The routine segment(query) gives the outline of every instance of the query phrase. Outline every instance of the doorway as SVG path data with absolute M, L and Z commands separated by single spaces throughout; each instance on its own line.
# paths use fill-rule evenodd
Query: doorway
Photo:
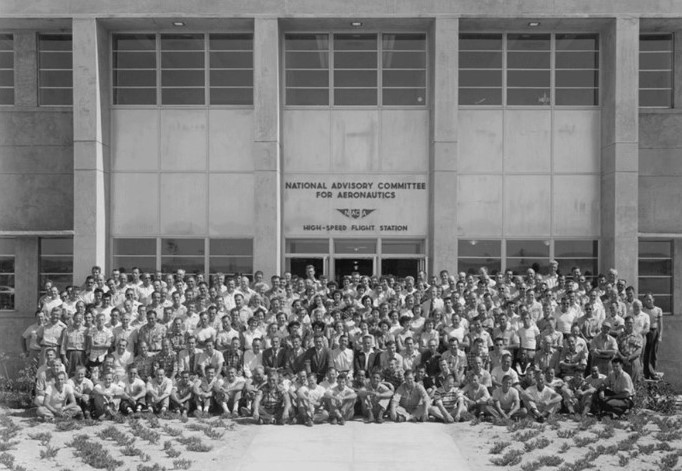
M 325 273 L 324 258 L 320 257 L 292 257 L 288 259 L 289 263 L 288 271 L 293 275 L 297 276 L 304 279 L 307 277 L 306 268 L 309 265 L 314 265 L 316 276 L 318 276 Z
M 411 276 L 415 277 L 419 271 L 423 269 L 422 259 L 392 258 L 386 258 L 381 260 L 381 269 L 382 275 L 392 275 L 396 277 L 403 278 L 407 276 Z
M 362 275 L 372 276 L 374 273 L 374 258 L 336 258 L 334 261 L 334 280 L 341 280 L 345 275 L 349 275 L 354 272 L 358 272 Z

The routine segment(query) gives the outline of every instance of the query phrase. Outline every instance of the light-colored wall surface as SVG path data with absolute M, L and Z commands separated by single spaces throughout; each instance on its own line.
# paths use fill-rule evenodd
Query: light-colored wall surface
M 147 236 L 164 235 L 213 237 L 252 236 L 254 232 L 253 215 L 254 199 L 252 146 L 253 142 L 253 111 L 249 109 L 118 109 L 112 110 L 111 232 L 113 236 Z
M 682 212 L 679 207 L 682 200 L 682 132 L 682 114 L 675 112 L 640 112 L 639 131 L 640 138 L 639 153 L 639 231 L 646 233 L 661 233 L 682 232 Z
M 456 200 L 458 211 L 458 234 L 464 237 L 600 237 L 600 178 L 600 111 L 596 109 L 547 110 L 519 109 L 493 109 L 487 110 L 462 108 L 459 112 L 459 170 Z
M 321 110 L 287 109 L 283 113 L 283 216 L 285 237 L 367 236 L 386 236 L 405 235 L 425 237 L 428 229 L 428 194 L 427 181 L 429 142 L 428 110 L 422 109 L 413 110 L 399 109 L 329 109 Z M 346 189 L 332 189 L 333 183 L 356 183 L 372 183 L 372 187 L 361 191 L 382 191 L 378 184 L 388 182 L 407 182 L 424 184 L 423 190 L 395 190 L 395 198 L 338 198 L 340 192 L 358 190 Z M 318 197 L 318 190 L 286 189 L 286 182 L 319 182 L 325 184 L 330 197 Z M 373 214 L 355 220 L 342 214 L 338 209 L 371 209 Z M 408 225 L 408 230 L 388 230 L 380 226 Z M 324 225 L 324 229 L 304 230 L 306 225 Z
M 47 110 L 33 109 L 0 111 L 0 230 L 11 231 L 32 230 L 73 230 L 73 114 L 67 110 Z

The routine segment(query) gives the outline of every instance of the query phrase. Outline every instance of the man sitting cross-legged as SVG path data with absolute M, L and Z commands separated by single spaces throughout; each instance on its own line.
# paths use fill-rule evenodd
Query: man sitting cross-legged
M 526 390 L 522 392 L 523 399 L 531 415 L 539 422 L 543 422 L 557 412 L 561 408 L 562 396 L 553 389 L 545 384 L 545 376 L 542 371 L 538 370 L 534 373 L 535 385 L 530 386 Z
M 463 393 L 455 384 L 455 375 L 451 373 L 446 375 L 445 379 L 442 385 L 435 390 L 433 401 L 435 405 L 430 406 L 428 410 L 429 414 L 437 419 L 447 423 L 460 422 L 462 419 L 462 414 L 465 409 Z
M 374 371 L 370 376 L 369 382 L 364 389 L 358 392 L 360 399 L 363 414 L 367 423 L 375 422 L 384 423 L 384 416 L 389 407 L 391 398 L 394 394 L 394 390 L 391 384 L 382 381 L 382 374 L 378 371 Z
M 154 373 L 154 377 L 148 380 L 146 386 L 146 397 L 148 406 L 153 412 L 160 413 L 165 413 L 168 409 L 173 385 L 171 379 L 166 377 L 164 368 L 157 368 Z
M 226 368 L 226 377 L 217 381 L 216 385 L 216 390 L 215 395 L 216 401 L 220 406 L 224 414 L 229 415 L 233 418 L 238 418 L 238 409 L 245 383 L 245 378 L 237 376 L 237 371 L 235 367 L 231 366 Z
M 502 379 L 502 386 L 495 389 L 492 396 L 492 405 L 487 405 L 486 412 L 496 418 L 501 419 L 509 419 L 522 418 L 527 415 L 527 410 L 521 406 L 518 389 L 512 387 L 513 379 L 511 375 L 505 375 Z
M 414 372 L 409 370 L 404 373 L 404 382 L 397 389 L 391 401 L 389 414 L 391 419 L 395 422 L 403 422 L 408 421 L 422 422 L 426 419 L 428 406 L 430 401 L 427 393 L 423 385 L 415 382 Z
M 194 385 L 190 378 L 190 372 L 184 369 L 176 378 L 175 382 L 172 389 L 170 399 L 170 409 L 175 411 L 186 417 L 189 412 L 192 405 L 192 401 Z
M 48 385 L 45 391 L 42 405 L 38 407 L 36 412 L 39 417 L 50 420 L 56 417 L 82 417 L 83 413 L 76 402 L 71 386 L 66 384 L 66 372 L 59 372 L 54 379 L 54 383 Z
M 132 363 L 128 368 L 127 376 L 123 383 L 123 388 L 121 404 L 121 411 L 131 415 L 134 412 L 141 412 L 146 406 L 145 396 L 147 392 L 145 383 L 139 376 L 137 367 Z
M 267 384 L 257 391 L 253 406 L 253 418 L 260 424 L 272 424 L 277 423 L 281 425 L 288 422 L 291 405 L 288 392 L 279 382 L 279 374 L 275 371 L 271 369 L 268 373 Z
M 312 427 L 314 423 L 323 423 L 328 419 L 329 415 L 328 411 L 324 407 L 324 403 L 323 399 L 326 389 L 317 383 L 317 378 L 314 372 L 307 375 L 307 384 L 300 387 L 297 391 L 298 412 L 303 423 L 308 427 Z

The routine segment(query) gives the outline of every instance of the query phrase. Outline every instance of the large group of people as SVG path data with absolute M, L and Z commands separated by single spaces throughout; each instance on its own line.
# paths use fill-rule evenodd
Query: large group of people
M 108 278 L 95 266 L 83 285 L 60 288 L 47 281 L 34 322 L 23 334 L 24 351 L 37 366 L 34 404 L 40 417 L 92 417 L 102 420 L 120 413 L 224 414 L 229 417 L 251 417 L 259 423 L 341 424 L 358 416 L 371 423 L 437 420 L 452 423 L 471 417 L 511 419 L 529 416 L 541 422 L 557 413 L 623 416 L 632 407 L 635 383 L 647 379 L 659 379 L 657 352 L 663 331 L 662 312 L 649 292 L 640 297 L 614 269 L 590 278 L 575 266 L 565 275 L 553 260 L 544 275 L 531 268 L 520 275 L 509 270 L 491 275 L 482 267 L 478 273 L 447 273 L 429 277 L 423 272 L 407 277 L 349 275 L 336 282 L 317 275 L 310 265 L 302 277 L 287 273 L 264 280 L 262 272 L 247 276 L 189 274 L 180 269 L 170 274 L 114 269 Z

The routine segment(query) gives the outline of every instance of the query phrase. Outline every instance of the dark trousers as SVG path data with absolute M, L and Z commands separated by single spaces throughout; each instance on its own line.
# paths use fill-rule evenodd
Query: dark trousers
M 657 359 L 657 355 L 659 343 L 658 334 L 658 330 L 650 330 L 646 336 L 646 343 L 643 358 L 643 362 L 644 378 L 652 378 L 656 373 Z

